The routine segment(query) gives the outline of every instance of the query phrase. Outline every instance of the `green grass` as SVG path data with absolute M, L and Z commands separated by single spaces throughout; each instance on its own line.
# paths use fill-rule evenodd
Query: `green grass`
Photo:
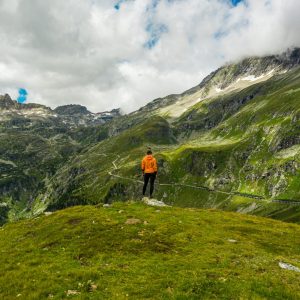
M 262 218 L 211 210 L 168 208 L 152 208 L 139 203 L 115 203 L 111 208 L 80 206 L 56 212 L 49 216 L 41 216 L 34 219 L 8 224 L 0 229 L 1 268 L 0 279 L 0 299 L 7 299 L 84 299 L 299 299 L 300 295 L 299 273 L 282 269 L 277 265 L 281 261 L 300 267 L 299 238 L 300 226 Z M 137 218 L 142 222 L 134 225 L 124 224 L 128 218 Z M 67 296 L 67 290 L 77 290 L 81 295 Z

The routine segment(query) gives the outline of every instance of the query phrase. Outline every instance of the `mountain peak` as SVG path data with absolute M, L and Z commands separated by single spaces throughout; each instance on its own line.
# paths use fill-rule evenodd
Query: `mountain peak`
M 194 90 L 205 87 L 207 91 L 207 85 L 212 86 L 213 85 L 221 89 L 223 89 L 227 87 L 235 81 L 242 77 L 248 77 L 249 81 L 255 82 L 255 79 L 266 75 L 270 75 L 270 77 L 278 73 L 286 71 L 295 67 L 300 64 L 300 48 L 296 48 L 292 49 L 289 49 L 281 54 L 277 55 L 260 56 L 245 58 L 237 62 L 227 64 L 221 67 L 204 78 L 201 83 L 197 86 L 184 93 L 194 92 Z
M 14 102 L 8 94 L 4 94 L 6 95 L 0 95 L 0 108 L 5 109 L 7 109 L 11 108 L 16 107 L 17 104 L 15 100 Z
M 283 53 L 278 55 L 272 55 L 260 57 L 249 57 L 233 63 L 228 63 L 214 71 L 207 76 L 196 86 L 186 91 L 181 94 L 169 95 L 163 98 L 159 98 L 154 100 L 143 107 L 138 111 L 152 111 L 157 110 L 162 115 L 167 115 L 170 117 L 177 117 L 179 116 L 190 107 L 205 99 L 216 97 L 235 91 L 243 89 L 257 83 L 266 81 L 275 75 L 283 73 L 292 69 L 300 65 L 300 48 L 295 48 L 293 49 L 289 49 Z
M 70 105 L 65 105 L 56 107 L 54 110 L 54 112 L 60 115 L 70 115 L 68 116 L 77 115 L 86 115 L 91 113 L 92 112 L 88 111 L 86 107 L 81 105 L 75 104 L 68 104 Z

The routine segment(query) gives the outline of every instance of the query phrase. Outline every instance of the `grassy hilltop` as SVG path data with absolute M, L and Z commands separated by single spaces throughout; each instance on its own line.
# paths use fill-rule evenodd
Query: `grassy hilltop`
M 279 268 L 279 262 L 288 263 L 300 268 L 300 256 L 299 225 L 285 223 L 269 219 L 213 210 L 190 209 L 168 207 L 159 209 L 143 205 L 142 203 L 114 203 L 112 207 L 78 206 L 55 212 L 51 215 L 7 224 L 0 229 L 1 268 L 0 279 L 0 299 L 179 299 L 300 299 L 299 273 Z

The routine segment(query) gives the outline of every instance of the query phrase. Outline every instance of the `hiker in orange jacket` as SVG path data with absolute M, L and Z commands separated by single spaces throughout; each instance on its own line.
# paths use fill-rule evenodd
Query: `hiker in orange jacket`
M 141 167 L 144 177 L 143 195 L 145 195 L 146 189 L 150 178 L 150 197 L 151 199 L 154 189 L 154 182 L 156 178 L 157 172 L 158 171 L 156 159 L 153 157 L 152 152 L 150 149 L 147 151 L 147 155 L 143 158 L 142 162 Z

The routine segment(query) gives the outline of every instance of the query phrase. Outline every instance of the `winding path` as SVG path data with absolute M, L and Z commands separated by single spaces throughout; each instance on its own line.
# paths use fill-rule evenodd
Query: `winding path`
M 252 199 L 268 201 L 269 202 L 288 205 L 300 206 L 300 200 L 290 199 L 268 199 L 262 196 L 258 195 L 254 195 L 245 193 L 235 192 L 229 192 L 223 191 L 216 189 L 212 189 L 208 187 L 199 185 L 195 185 L 176 183 L 156 183 L 160 186 L 167 186 L 176 187 L 191 188 L 196 189 L 205 190 L 209 192 L 224 194 L 232 196 L 239 196 Z M 113 170 L 108 172 L 109 175 L 113 177 L 130 181 L 141 184 L 145 183 L 143 181 L 132 178 L 114 174 L 113 175 L 113 171 L 115 171 L 119 169 L 117 165 L 117 161 L 120 159 L 120 155 L 117 155 L 117 158 L 112 162 L 113 166 Z

